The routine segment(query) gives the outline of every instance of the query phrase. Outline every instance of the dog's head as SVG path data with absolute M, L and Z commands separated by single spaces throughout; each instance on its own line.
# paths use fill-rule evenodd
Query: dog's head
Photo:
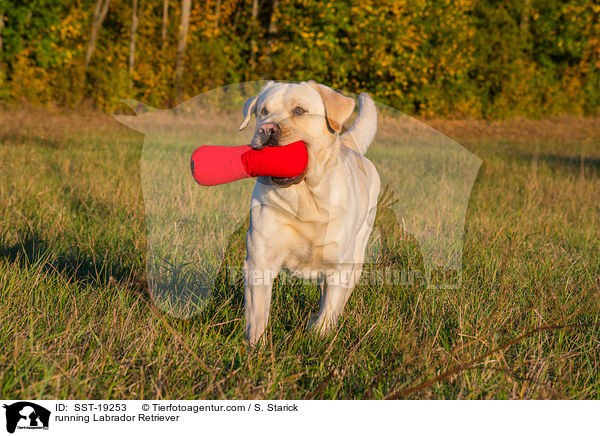
M 278 83 L 270 81 L 262 88 L 257 96 L 249 98 L 243 106 L 244 119 L 239 130 L 246 128 L 253 113 L 257 119 L 255 132 L 250 145 L 254 149 L 261 149 L 267 146 L 280 146 L 301 140 L 305 142 L 309 150 L 309 167 L 313 164 L 312 159 L 327 160 L 334 151 L 332 147 L 342 129 L 342 124 L 350 117 L 355 105 L 354 100 L 339 93 L 324 85 L 318 84 L 313 81 L 298 83 Z M 294 179 L 284 179 L 272 178 L 273 182 L 281 186 L 285 186 L 302 181 L 304 174 Z

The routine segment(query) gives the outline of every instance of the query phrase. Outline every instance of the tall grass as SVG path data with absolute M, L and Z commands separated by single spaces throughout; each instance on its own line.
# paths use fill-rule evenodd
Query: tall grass
M 569 118 L 539 121 L 514 120 L 500 123 L 449 121 L 430 121 L 483 159 L 467 213 L 462 288 L 436 292 L 416 286 L 382 286 L 364 279 L 353 293 L 338 329 L 325 341 L 309 334 L 305 328 L 311 314 L 319 308 L 316 284 L 281 280 L 276 283 L 266 346 L 261 351 L 248 348 L 243 338 L 243 299 L 241 286 L 224 286 L 214 293 L 203 312 L 187 320 L 172 317 L 158 309 L 146 289 L 145 266 L 146 231 L 139 168 L 143 137 L 99 113 L 81 114 L 15 109 L 0 114 L 0 397 L 11 398 L 581 398 L 600 398 L 599 342 L 600 240 L 600 140 L 599 119 Z M 413 243 L 400 254 L 406 264 L 420 260 Z

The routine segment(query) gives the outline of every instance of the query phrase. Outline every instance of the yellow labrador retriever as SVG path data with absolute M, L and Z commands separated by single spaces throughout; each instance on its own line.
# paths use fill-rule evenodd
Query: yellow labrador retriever
M 256 344 L 261 338 L 268 322 L 273 281 L 282 268 L 294 276 L 304 279 L 318 280 L 321 288 L 320 310 L 311 326 L 321 334 L 325 334 L 335 326 L 353 289 L 360 278 L 368 239 L 374 222 L 380 185 L 379 177 L 374 165 L 363 156 L 375 135 L 377 127 L 377 112 L 373 101 L 365 92 L 359 96 L 359 112 L 356 120 L 348 130 L 342 133 L 342 125 L 353 113 L 355 101 L 327 87 L 311 81 L 299 83 L 282 83 L 268 82 L 255 97 L 247 99 L 243 108 L 244 119 L 239 130 L 246 128 L 253 113 L 257 117 L 256 128 L 251 144 L 256 150 L 268 146 L 278 146 L 301 140 L 306 143 L 309 157 L 307 169 L 298 177 L 291 179 L 264 177 L 258 179 L 251 198 L 250 225 L 247 234 L 247 254 L 244 267 L 245 291 L 246 335 L 251 344 Z

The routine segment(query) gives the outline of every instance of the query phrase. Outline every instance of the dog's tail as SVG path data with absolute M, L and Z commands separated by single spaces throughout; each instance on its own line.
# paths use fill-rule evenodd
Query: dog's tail
M 377 111 L 373 100 L 368 94 L 363 92 L 358 96 L 359 108 L 357 117 L 351 127 L 341 136 L 342 144 L 364 155 L 375 136 L 377 129 Z

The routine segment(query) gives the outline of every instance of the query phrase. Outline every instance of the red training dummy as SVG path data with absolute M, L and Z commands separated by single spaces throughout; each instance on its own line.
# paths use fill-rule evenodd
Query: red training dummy
M 308 161 L 308 154 L 304 142 L 298 141 L 284 146 L 266 147 L 260 150 L 254 150 L 247 145 L 234 147 L 204 145 L 195 150 L 191 157 L 191 168 L 194 179 L 201 185 L 212 186 L 231 182 L 250 177 L 269 176 L 283 178 L 298 177 L 306 168 Z

